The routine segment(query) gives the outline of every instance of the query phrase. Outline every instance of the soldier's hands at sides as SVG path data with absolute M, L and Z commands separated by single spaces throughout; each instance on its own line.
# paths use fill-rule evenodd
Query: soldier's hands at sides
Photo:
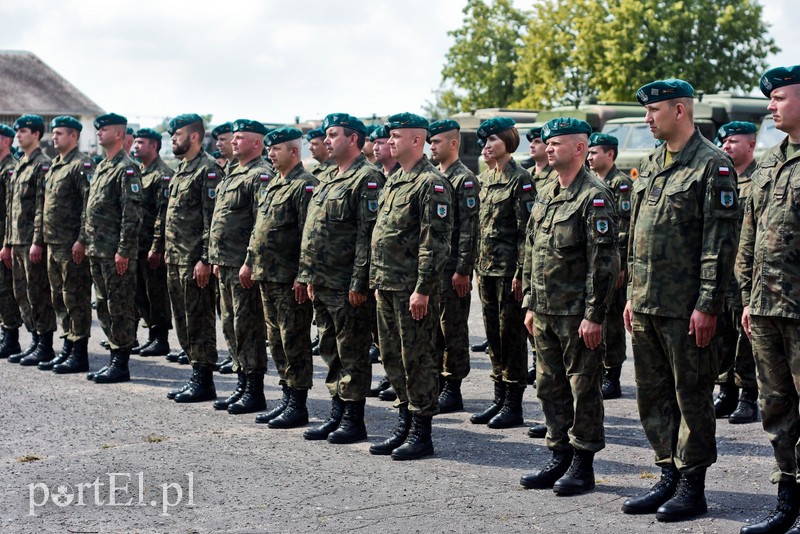
M 413 319 L 417 321 L 421 320 L 428 314 L 429 295 L 424 295 L 415 291 L 411 294 L 409 308 Z
M 695 309 L 690 318 L 688 335 L 695 335 L 697 347 L 706 347 L 710 342 L 714 335 L 716 327 L 716 315 L 708 314 Z
M 452 285 L 456 293 L 459 298 L 463 298 L 469 291 L 470 285 L 470 275 L 463 275 L 458 273 L 454 273 L 452 277 Z
M 239 277 L 240 285 L 245 289 L 249 289 L 253 286 L 252 277 L 252 268 L 244 263 L 240 269 L 239 273 Z
M 588 349 L 593 350 L 599 346 L 602 340 L 603 332 L 603 328 L 602 323 L 597 323 L 584 319 L 583 319 L 579 327 L 579 337 L 583 339 L 585 344 Z
M 202 262 L 203 261 L 198 261 L 195 266 L 193 270 L 193 278 L 196 282 L 199 288 L 205 288 L 208 284 L 211 272 L 211 266 Z
M 116 270 L 119 276 L 123 275 L 127 272 L 129 260 L 117 253 L 115 256 L 115 260 Z
M 32 244 L 29 251 L 29 256 L 31 263 L 36 264 L 41 263 L 43 255 L 43 247 L 36 244 Z
M 623 315 L 624 324 L 626 329 L 629 333 L 632 333 L 632 310 L 631 301 L 627 300 L 624 308 Z
M 295 297 L 298 304 L 304 304 L 308 299 L 307 288 L 305 284 L 299 283 L 296 279 L 293 284 L 293 289 Z
M 523 288 L 522 281 L 515 278 L 512 281 L 512 292 L 516 301 L 521 302 L 523 298 Z
M 12 251 L 11 247 L 3 247 L 0 253 L 0 260 L 5 264 L 8 269 L 12 269 Z
M 749 339 L 752 339 L 751 330 L 751 317 L 750 306 L 745 306 L 743 309 L 741 323 L 745 332 Z
M 349 302 L 353 307 L 357 307 L 362 305 L 366 302 L 367 296 L 365 293 L 350 290 L 349 293 Z
M 533 336 L 537 335 L 537 330 L 534 324 L 535 314 L 533 311 L 528 310 L 525 316 L 524 323 L 529 333 Z
M 81 242 L 77 241 L 72 245 L 72 256 L 73 262 L 77 265 L 81 264 L 85 257 L 85 246 Z
M 149 250 L 147 259 L 150 269 L 155 270 L 160 266 L 161 258 L 161 254 L 156 252 L 150 251 Z
M 314 289 L 313 284 L 308 284 L 306 287 L 307 293 L 310 300 L 313 301 L 314 299 Z
M 626 277 L 625 276 L 625 271 L 621 269 L 618 276 L 616 283 L 616 289 L 620 289 L 624 286 Z
M 211 271 L 215 277 L 219 278 L 219 267 L 218 265 L 214 265 L 211 267 Z

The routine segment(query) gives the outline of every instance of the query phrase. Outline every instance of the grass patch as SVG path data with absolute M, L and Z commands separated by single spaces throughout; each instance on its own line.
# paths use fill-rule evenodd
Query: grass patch
M 114 448 L 118 445 L 110 444 L 103 444 L 102 446 L 101 444 L 101 449 L 107 449 Z
M 26 455 L 16 459 L 17 462 L 24 463 L 38 461 L 42 460 L 45 458 L 43 456 L 35 455 Z
M 640 479 L 653 479 L 660 478 L 658 477 L 660 476 L 655 473 L 647 471 L 644 471 L 640 473 Z
M 144 437 L 144 441 L 148 443 L 160 443 L 167 440 L 167 436 L 162 436 L 152 433 Z

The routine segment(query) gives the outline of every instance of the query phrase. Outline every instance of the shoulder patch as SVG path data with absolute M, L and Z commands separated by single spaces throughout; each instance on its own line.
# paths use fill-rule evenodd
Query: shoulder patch
M 313 192 L 315 187 L 313 184 L 309 183 L 307 183 L 304 188 L 306 193 L 311 193 Z
M 622 191 L 626 191 L 630 188 L 629 187 L 627 184 L 623 183 L 619 185 L 619 190 Z
M 216 191 L 215 188 L 208 188 L 208 197 L 211 199 L 215 199 L 216 195 Z
M 434 191 L 438 193 L 444 193 L 445 190 L 444 186 L 436 184 L 435 186 L 434 184 Z M 445 207 L 445 216 L 446 214 L 446 205 Z
M 437 214 L 440 218 L 444 218 L 446 217 L 448 212 L 448 208 L 446 204 L 437 204 Z
M 603 217 L 599 217 L 596 221 L 596 229 L 599 234 L 606 234 L 609 230 L 609 222 L 607 218 Z
M 92 166 L 93 165 L 89 162 L 84 162 L 83 165 L 84 168 L 91 168 Z
M 50 165 L 42 165 L 42 167 L 41 167 L 44 172 L 48 172 L 50 168 Z
M 379 205 L 379 203 L 377 199 L 368 199 L 367 204 L 368 210 L 371 212 L 377 212 Z
M 469 189 L 474 188 L 474 183 L 472 180 L 468 180 L 463 183 L 463 188 L 465 189 Z
M 470 195 L 466 197 L 466 206 L 471 209 L 475 207 L 477 203 L 474 195 Z
M 597 198 L 593 199 L 593 207 L 605 207 L 605 200 L 602 198 Z
M 217 177 L 217 173 L 215 172 L 211 172 L 207 173 L 207 178 L 211 180 L 215 180 Z
M 732 208 L 735 204 L 735 195 L 733 191 L 722 190 L 720 193 L 720 203 L 723 208 Z
M 133 168 L 127 168 L 125 172 L 126 175 L 130 177 L 135 175 L 135 172 Z
M 162 178 L 163 181 L 169 181 L 171 178 L 171 176 L 167 175 L 163 175 Z
M 371 182 L 367 182 L 367 188 L 370 189 L 376 189 L 378 188 L 378 184 L 377 182 L 373 182 L 369 181 Z
M 530 191 L 533 189 L 533 185 L 530 183 L 524 183 L 522 186 L 522 190 L 526 192 Z
M 270 176 L 269 174 L 263 173 L 259 175 L 259 180 L 262 181 L 269 181 L 271 177 Z
M 139 193 L 140 189 L 140 188 L 139 184 L 133 183 L 131 185 L 131 191 L 134 193 Z
M 730 175 L 730 171 L 729 167 L 726 166 L 722 166 L 718 168 L 718 174 L 721 176 L 728 176 Z

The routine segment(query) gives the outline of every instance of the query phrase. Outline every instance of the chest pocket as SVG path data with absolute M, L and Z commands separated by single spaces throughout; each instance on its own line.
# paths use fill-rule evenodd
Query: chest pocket
M 791 200 L 794 212 L 796 218 L 800 219 L 800 164 L 795 164 L 790 179 L 790 188 Z
M 336 222 L 345 222 L 352 219 L 352 215 L 350 212 L 349 205 L 348 190 L 344 186 L 330 191 L 327 196 L 326 203 L 326 209 L 329 221 Z
M 247 208 L 250 204 L 250 194 L 241 184 L 234 188 L 225 189 L 220 197 L 217 201 L 221 201 L 225 205 L 232 211 L 236 211 Z
M 533 229 L 539 228 L 543 221 L 547 212 L 547 206 L 539 202 L 535 202 L 531 212 L 531 218 L 534 222 Z
M 702 218 L 702 210 L 694 189 L 696 185 L 696 181 L 686 181 L 666 187 L 664 193 L 667 197 L 670 211 L 670 218 L 673 225 L 682 224 Z
M 419 218 L 415 212 L 413 201 L 413 194 L 405 193 L 407 194 L 397 194 L 391 199 L 391 203 L 388 207 L 387 217 L 391 220 L 393 225 L 398 228 L 406 228 L 418 222 Z
M 272 222 L 271 227 L 279 227 L 290 226 L 296 224 L 296 215 L 292 201 L 291 191 L 287 188 L 271 193 L 272 197 L 268 207 L 268 217 Z
M 558 249 L 564 249 L 577 246 L 585 241 L 585 233 L 583 227 L 583 223 L 578 210 L 579 204 L 563 204 L 553 216 L 552 222 L 553 228 L 554 246 Z
M 171 195 L 170 204 L 183 208 L 191 208 L 199 204 L 195 194 L 193 194 L 192 187 L 192 182 L 189 180 L 184 180 L 180 182 L 175 182 L 171 184 Z

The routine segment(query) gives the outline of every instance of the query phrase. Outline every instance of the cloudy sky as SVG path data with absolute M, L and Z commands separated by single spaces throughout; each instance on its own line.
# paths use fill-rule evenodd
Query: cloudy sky
M 245 117 L 270 122 L 293 122 L 296 115 L 303 120 L 322 118 L 328 112 L 341 111 L 361 116 L 382 115 L 399 111 L 418 111 L 440 84 L 440 72 L 451 41 L 446 32 L 461 25 L 465 0 L 330 1 L 312 0 L 237 0 L 206 2 L 179 0 L 70 0 L 54 1 L 1 0 L 0 19 L 4 21 L 0 48 L 31 50 L 106 110 L 121 113 L 146 125 L 158 123 L 162 117 L 186 112 L 211 113 L 215 123 Z M 796 64 L 800 60 L 790 52 L 800 49 L 796 29 L 800 20 L 794 0 L 764 0 L 765 16 L 782 53 L 769 59 L 772 65 Z M 531 2 L 515 1 L 519 8 L 529 6 Z

